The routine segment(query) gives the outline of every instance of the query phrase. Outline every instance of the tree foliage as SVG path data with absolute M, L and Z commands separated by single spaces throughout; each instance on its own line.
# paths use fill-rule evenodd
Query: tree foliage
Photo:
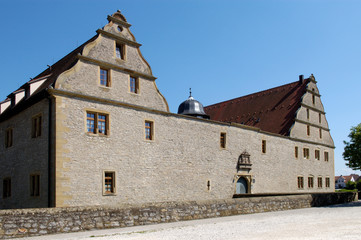
M 357 127 L 352 127 L 349 135 L 347 136 L 350 138 L 350 142 L 343 141 L 346 146 L 345 145 L 343 156 L 344 160 L 348 163 L 345 164 L 352 169 L 355 170 L 361 170 L 361 123 L 356 126 Z
M 346 184 L 346 189 L 351 190 L 356 189 L 356 182 L 348 181 Z
M 361 191 L 361 180 L 359 180 L 356 185 L 356 188 L 359 190 L 357 191 Z

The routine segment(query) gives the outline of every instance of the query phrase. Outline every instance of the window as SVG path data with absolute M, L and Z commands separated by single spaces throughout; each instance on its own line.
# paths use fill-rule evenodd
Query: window
M 92 112 L 87 112 L 87 133 L 90 133 L 102 135 L 108 135 L 109 131 L 109 127 L 108 116 L 107 114 L 104 114 Z
M 327 177 L 325 179 L 325 187 L 328 188 L 330 187 L 330 179 L 331 178 Z
M 308 177 L 308 188 L 313 188 L 314 184 L 313 183 L 313 177 L 311 176 L 312 177 Z
M 101 67 L 100 72 L 100 85 L 103 86 L 109 87 L 110 86 L 110 82 L 109 71 L 105 69 L 102 69 Z
M 3 198 L 6 198 L 11 197 L 11 180 L 10 178 L 6 178 L 4 179 L 3 180 Z
M 145 121 L 145 139 L 148 140 L 153 140 L 153 122 L 149 121 Z
M 307 118 L 309 121 L 310 116 L 309 109 L 306 109 L 307 114 Z
M 130 92 L 133 93 L 138 93 L 139 91 L 139 79 L 135 77 L 131 76 L 130 75 L 130 80 L 129 84 Z
M 304 159 L 309 159 L 309 149 L 307 148 L 303 148 L 303 155 Z
M 321 140 L 322 138 L 322 129 L 320 127 L 319 132 L 319 136 Z
M 316 160 L 320 160 L 320 151 L 319 150 L 315 150 L 315 158 Z
M 211 183 L 209 179 L 207 182 L 207 190 L 210 191 L 211 189 Z
M 298 148 L 299 147 L 295 146 L 295 158 L 298 158 Z
M 124 44 L 116 43 L 116 58 L 124 60 L 125 58 L 125 46 Z
M 312 104 L 315 105 L 315 95 L 313 93 L 312 98 Z
M 115 172 L 106 171 L 105 173 L 104 171 L 104 193 L 107 194 L 111 194 L 115 193 Z
M 40 175 L 36 174 L 30 176 L 30 196 L 40 196 Z
M 311 126 L 307 125 L 307 135 L 310 136 L 310 127 Z
M 13 128 L 9 128 L 6 130 L 5 137 L 5 147 L 8 148 L 12 146 L 13 144 Z
M 317 180 L 318 184 L 318 188 L 322 188 L 322 177 L 318 177 L 318 182 Z
M 298 187 L 299 189 L 303 189 L 304 187 L 303 181 L 303 177 L 298 177 Z
M 42 117 L 43 116 L 39 115 L 32 118 L 32 127 L 31 134 L 32 138 L 36 138 L 41 136 Z
M 222 148 L 226 148 L 226 133 L 220 133 L 220 147 Z
M 328 152 L 324 152 L 324 161 L 328 161 L 327 162 L 329 161 L 329 156 Z
M 321 123 L 321 113 L 319 113 L 319 123 Z
M 262 153 L 266 153 L 266 140 L 262 140 Z

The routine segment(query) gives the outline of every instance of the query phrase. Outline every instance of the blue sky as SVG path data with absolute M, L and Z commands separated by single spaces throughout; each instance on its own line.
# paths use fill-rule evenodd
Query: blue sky
M 329 0 L 252 0 L 248 1 L 236 0 L 215 1 L 211 0 L 134 0 L 130 1 L 68 0 L 36 0 L 10 1 L 0 0 L 0 64 L 1 78 L 0 99 L 3 100 L 10 93 L 94 35 L 96 30 L 107 24 L 106 16 L 120 9 L 132 26 L 131 30 L 139 43 L 144 44 L 141 48 L 142 53 L 151 66 L 158 87 L 168 101 L 171 112 L 176 112 L 179 104 L 188 97 L 188 89 L 192 87 L 193 96 L 205 105 L 211 104 L 296 81 L 301 73 L 307 78 L 312 72 L 316 78 L 335 145 L 335 167 L 336 175 L 345 175 L 355 171 L 346 168 L 342 155 L 344 145 L 342 140 L 348 140 L 349 129 L 361 122 L 361 112 L 359 106 L 361 102 L 361 69 L 360 65 L 361 51 L 361 1 L 341 0 L 337 1 Z

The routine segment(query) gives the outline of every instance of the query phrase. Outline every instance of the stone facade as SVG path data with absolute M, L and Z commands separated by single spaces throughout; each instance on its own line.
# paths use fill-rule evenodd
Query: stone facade
M 0 191 L 0 209 L 18 207 L 43 207 L 47 206 L 48 200 L 48 155 L 49 131 L 48 118 L 49 116 L 48 99 L 44 99 L 33 105 L 19 114 L 5 121 L 1 122 L 0 135 L 0 174 L 1 178 Z M 42 129 L 41 136 L 32 139 L 31 133 L 33 116 L 37 116 L 40 114 L 42 117 Z M 30 176 L 33 174 L 40 174 L 40 196 L 30 196 Z M 13 194 L 8 198 L 4 198 L 3 194 L 3 184 L 2 180 L 6 178 L 11 178 L 11 190 Z M 13 128 L 13 146 L 6 148 L 4 143 L 5 139 L 5 131 L 9 128 Z
M 151 69 L 140 53 L 138 44 L 129 30 L 130 26 L 119 12 L 108 17 L 109 24 L 97 31 L 98 35 L 83 46 L 67 69 L 63 69 L 61 61 L 66 62 L 67 56 L 40 77 L 49 79 L 42 84 L 48 84 L 43 90 L 47 97 L 35 104 L 25 105 L 24 110 L 12 114 L 11 107 L 3 113 L 4 118 L 0 122 L 0 141 L 5 140 L 5 130 L 12 125 L 14 129 L 14 146 L 8 149 L 0 142 L 0 179 L 11 178 L 11 196 L 6 198 L 0 197 L 0 208 L 54 207 L 135 204 L 155 202 L 231 199 L 236 192 L 237 181 L 241 178 L 245 179 L 248 193 L 285 193 L 334 192 L 334 164 L 333 143 L 315 81 L 310 82 L 308 91 L 304 96 L 293 127 L 290 136 L 283 136 L 240 124 L 219 122 L 170 113 L 167 102 L 157 88 Z M 89 133 L 87 113 L 101 114 L 106 117 L 106 134 Z M 32 115 L 42 113 L 42 137 L 31 139 L 30 134 Z M 40 197 L 29 197 L 29 177 L 34 172 L 40 174 Z M 250 154 L 250 166 L 239 168 L 238 164 L 240 156 L 244 151 Z M 109 83 L 107 87 L 100 83 L 100 69 L 107 70 Z M 137 93 L 130 92 L 130 76 L 137 79 Z M 145 138 L 145 121 L 151 124 L 151 139 Z M 119 59 L 115 50 L 118 45 L 124 47 L 124 59 Z M 106 173 L 111 173 L 111 191 L 106 191 Z M 220 147 L 220 133 L 226 133 L 226 148 Z M 323 134 L 321 139 L 315 132 L 320 128 L 318 116 L 320 113 Z M 304 148 L 309 149 L 309 159 L 304 159 L 302 153 Z M 299 177 L 303 177 L 303 188 L 298 185 Z M 308 124 L 312 128 L 309 136 L 305 130 Z M 306 183 L 310 177 L 314 180 L 312 186 Z M 315 156 L 316 149 L 321 154 L 318 160 Z M 263 141 L 266 145 L 264 154 L 261 149 Z M 325 151 L 328 155 L 328 162 L 323 158 Z M 298 150 L 298 156 L 294 155 L 296 146 Z M 312 112 L 307 118 L 307 109 Z M 320 187 L 317 183 L 319 178 L 322 183 Z

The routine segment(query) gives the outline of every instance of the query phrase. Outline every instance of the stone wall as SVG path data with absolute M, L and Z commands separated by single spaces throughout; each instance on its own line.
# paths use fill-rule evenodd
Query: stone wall
M 285 193 L 334 192 L 334 178 L 333 149 L 323 146 L 295 141 L 289 138 L 269 134 L 244 126 L 216 122 L 157 111 L 144 110 L 124 106 L 120 104 L 95 101 L 69 96 L 57 96 L 57 114 L 65 117 L 56 123 L 63 126 L 57 127 L 57 141 L 61 147 L 57 145 L 56 207 L 132 204 L 143 204 L 151 202 L 190 201 L 224 199 L 231 198 L 235 193 L 237 177 L 245 175 L 250 177 L 251 193 Z M 85 133 L 86 111 L 109 113 L 109 134 L 105 136 Z M 105 171 L 115 172 L 115 189 L 114 194 L 103 193 L 103 176 Z M 252 166 L 249 172 L 237 172 L 237 160 L 243 151 L 250 153 Z M 144 120 L 153 121 L 153 140 L 144 140 Z M 295 145 L 301 149 L 306 145 L 310 150 L 310 159 L 296 158 L 294 153 Z M 315 148 L 330 152 L 330 161 L 317 160 L 312 157 Z M 226 148 L 219 148 L 220 132 L 227 133 Z M 298 188 L 297 180 L 298 175 L 304 177 L 304 188 Z M 267 152 L 262 154 L 262 140 L 267 140 Z M 307 182 L 308 177 L 314 177 L 314 187 L 308 187 Z M 323 184 L 321 188 L 317 186 L 317 177 L 322 177 Z M 330 180 L 330 186 L 326 187 L 325 180 L 327 176 Z
M 0 209 L 16 208 L 43 207 L 48 207 L 48 142 L 49 138 L 48 133 L 49 104 L 48 99 L 44 99 L 7 120 L 0 123 Z M 40 177 L 40 196 L 31 196 L 30 191 L 30 176 L 37 173 Z M 42 115 L 41 132 L 41 136 L 33 139 L 31 135 L 32 127 L 32 117 Z M 5 148 L 5 132 L 8 127 L 13 128 L 13 144 L 10 148 Z M 3 198 L 3 179 L 11 178 L 11 197 Z
M 356 193 L 324 193 L 297 195 L 258 197 L 208 201 L 171 202 L 147 204 L 148 205 L 113 207 L 81 207 L 41 209 L 0 210 L 0 239 L 5 239 L 17 237 L 25 237 L 49 234 L 75 232 L 88 230 L 112 228 L 171 222 L 236 215 L 303 208 L 349 202 L 353 201 L 357 198 Z

